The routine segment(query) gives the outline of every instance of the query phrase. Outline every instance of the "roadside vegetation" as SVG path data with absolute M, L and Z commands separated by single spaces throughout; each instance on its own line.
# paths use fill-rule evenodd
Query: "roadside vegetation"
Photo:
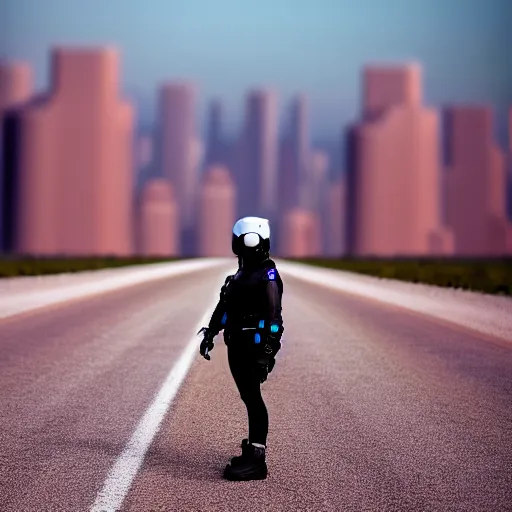
M 313 258 L 299 259 L 287 258 L 287 260 L 318 266 L 359 273 L 373 276 L 434 285 L 445 287 L 460 288 L 488 293 L 512 296 L 512 258 L 490 259 L 389 259 Z M 80 258 L 2 257 L 0 261 L 0 278 L 23 276 L 33 276 L 75 272 L 176 261 L 184 258 L 165 258 L 131 257 L 127 258 L 109 257 L 100 258 L 96 257 Z
M 344 259 L 309 258 L 307 259 L 288 259 L 288 260 L 341 270 L 370 275 L 382 278 L 388 278 L 434 285 L 445 287 L 459 288 L 488 293 L 512 296 L 512 258 L 490 259 Z
M 34 257 L 12 258 L 4 257 L 0 259 L 0 278 L 23 276 L 33 276 L 65 273 L 69 273 L 110 268 L 175 261 L 182 258 L 162 258 L 130 257 L 124 258 L 110 257 L 100 258 L 96 257 L 74 258 L 48 258 Z

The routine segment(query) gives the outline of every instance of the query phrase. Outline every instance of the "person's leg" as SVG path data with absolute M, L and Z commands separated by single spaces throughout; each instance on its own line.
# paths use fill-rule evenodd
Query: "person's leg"
M 246 405 L 249 422 L 249 440 L 242 442 L 242 456 L 233 458 L 226 468 L 224 474 L 225 478 L 232 480 L 244 480 L 265 479 L 267 475 L 267 468 L 265 460 L 265 451 L 268 428 L 268 413 L 261 394 L 260 383 L 250 355 L 239 350 L 228 347 L 228 358 L 230 369 L 242 399 Z
M 268 417 L 268 412 L 262 396 L 259 378 L 255 370 L 254 364 L 250 355 L 240 350 L 228 348 L 228 360 L 230 369 L 235 382 L 241 397 L 245 404 L 247 409 L 249 426 L 249 443 L 254 443 L 266 446 L 269 422 Z

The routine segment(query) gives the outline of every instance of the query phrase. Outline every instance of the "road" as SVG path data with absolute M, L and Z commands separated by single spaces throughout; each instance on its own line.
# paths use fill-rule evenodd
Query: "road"
M 284 305 L 285 337 L 276 367 L 263 389 L 270 416 L 268 451 L 269 478 L 265 481 L 241 483 L 222 481 L 222 471 L 229 458 L 239 452 L 238 443 L 246 434 L 246 414 L 228 370 L 225 347 L 219 335 L 209 363 L 194 350 L 193 362 L 168 410 L 152 409 L 163 418 L 159 425 L 144 422 L 152 401 L 162 387 L 214 298 L 222 275 L 233 269 L 229 266 L 168 278 L 0 320 L 0 511 L 100 511 L 102 504 L 120 501 L 122 511 L 501 511 L 512 510 L 512 346 L 422 315 L 284 276 Z M 117 489 L 107 482 L 112 475 L 123 481 Z M 143 428 L 142 436 L 134 440 L 136 428 Z M 148 449 L 136 465 L 145 441 Z

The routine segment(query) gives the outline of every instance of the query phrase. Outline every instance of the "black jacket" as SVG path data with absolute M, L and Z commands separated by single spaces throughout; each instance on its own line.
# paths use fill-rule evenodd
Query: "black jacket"
M 242 268 L 234 275 L 227 277 L 225 283 L 220 292 L 220 299 L 209 322 L 209 329 L 214 334 L 218 334 L 223 328 L 228 337 L 249 333 L 253 335 L 259 332 L 263 342 L 269 339 L 278 343 L 283 332 L 282 305 L 283 283 L 275 264 L 273 260 L 267 259 L 254 268 L 246 269 Z

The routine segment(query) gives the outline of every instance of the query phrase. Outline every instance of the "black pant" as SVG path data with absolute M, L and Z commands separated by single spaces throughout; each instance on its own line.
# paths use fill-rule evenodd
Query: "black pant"
M 254 353 L 237 344 L 237 341 L 242 341 L 235 338 L 228 346 L 228 360 L 230 369 L 241 397 L 245 404 L 247 409 L 249 425 L 249 442 L 261 444 L 266 446 L 266 440 L 268 432 L 268 414 L 267 409 L 262 397 L 261 392 L 259 376 L 256 371 L 254 359 Z

